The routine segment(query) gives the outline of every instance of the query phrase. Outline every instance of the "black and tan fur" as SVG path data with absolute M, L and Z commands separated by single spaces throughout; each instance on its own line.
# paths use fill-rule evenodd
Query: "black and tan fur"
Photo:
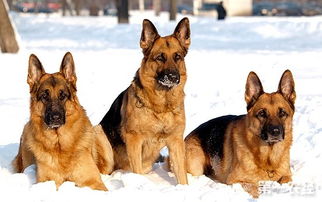
M 113 153 L 110 145 L 101 128 L 97 127 L 93 127 L 83 108 L 80 104 L 76 95 L 76 76 L 73 58 L 70 53 L 66 53 L 62 61 L 59 73 L 47 74 L 38 58 L 32 54 L 29 59 L 28 77 L 27 81 L 30 87 L 31 102 L 30 103 L 30 120 L 24 127 L 20 143 L 19 151 L 13 162 L 13 166 L 16 172 L 23 172 L 25 168 L 32 164 L 36 164 L 37 168 L 37 182 L 42 182 L 51 180 L 55 181 L 57 188 L 65 181 L 73 181 L 78 186 L 87 186 L 99 190 L 107 190 L 100 177 L 100 173 L 108 174 L 112 171 L 113 163 Z
M 273 93 L 265 93 L 259 79 L 255 73 L 251 72 L 248 76 L 246 86 L 245 98 L 247 105 L 247 114 L 239 116 L 232 115 L 215 118 L 201 125 L 193 131 L 185 138 L 186 147 L 187 171 L 193 175 L 200 175 L 205 174 L 218 181 L 227 184 L 241 183 L 244 188 L 256 198 L 258 195 L 258 182 L 268 180 L 283 183 L 291 181 L 290 158 L 290 149 L 292 141 L 292 122 L 294 111 L 294 104 L 296 96 L 292 73 L 287 69 L 282 76 L 277 91 Z
M 179 184 L 187 184 L 186 170 L 184 157 L 185 153 L 184 148 L 183 134 L 185 127 L 184 96 L 184 87 L 186 80 L 186 69 L 184 59 L 187 53 L 190 42 L 190 31 L 188 18 L 184 18 L 178 24 L 173 34 L 165 37 L 160 37 L 154 25 L 148 20 L 144 20 L 140 43 L 144 56 L 141 65 L 136 74 L 134 79 L 129 87 L 119 95 L 112 105 L 110 109 L 100 123 L 112 146 L 114 153 L 115 169 L 123 169 L 142 174 L 150 171 L 153 164 L 159 156 L 160 149 L 166 146 L 169 148 L 170 160 Z

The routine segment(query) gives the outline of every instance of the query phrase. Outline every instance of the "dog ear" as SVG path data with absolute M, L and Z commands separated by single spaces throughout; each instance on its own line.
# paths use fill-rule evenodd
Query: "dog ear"
M 155 27 L 152 22 L 147 19 L 144 19 L 143 21 L 142 28 L 143 26 L 142 30 L 140 42 L 140 46 L 143 50 L 143 52 L 151 47 L 155 40 L 160 37 L 158 33 L 156 28 Z
M 189 19 L 186 17 L 179 22 L 175 29 L 173 34 L 179 41 L 182 46 L 187 49 L 189 48 L 191 40 L 190 39 L 190 30 Z
M 35 54 L 31 54 L 29 58 L 27 82 L 29 84 L 30 88 L 30 92 L 32 92 L 35 86 L 35 84 L 37 84 L 42 76 L 45 74 L 45 71 L 40 61 Z
M 281 93 L 285 99 L 289 101 L 292 105 L 294 105 L 296 97 L 295 86 L 294 80 L 292 74 L 290 70 L 286 70 L 283 74 L 281 78 L 279 83 L 278 90 L 277 92 Z
M 260 96 L 261 95 L 264 93 L 262 85 L 260 80 L 258 76 L 254 72 L 250 72 L 247 79 L 246 85 L 245 98 L 247 105 L 247 110 L 249 110 L 254 104 Z
M 73 57 L 71 53 L 69 52 L 67 52 L 64 56 L 61 64 L 60 71 L 64 76 L 67 81 L 72 84 L 76 91 L 76 84 L 77 78 L 75 72 L 75 67 Z

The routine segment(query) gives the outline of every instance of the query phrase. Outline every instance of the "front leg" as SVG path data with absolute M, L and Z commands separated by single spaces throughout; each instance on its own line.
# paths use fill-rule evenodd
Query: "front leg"
M 281 177 L 282 178 L 278 179 L 278 183 L 283 184 L 283 183 L 287 183 L 291 181 L 292 181 L 292 175 L 289 162 L 290 162 L 289 157 L 284 161 L 285 163 L 285 167 L 284 165 L 279 168 L 281 169 L 277 172 L 281 173 Z
M 57 171 L 53 170 L 54 169 L 50 167 L 45 164 L 41 163 L 37 163 L 37 183 L 49 181 L 54 181 L 56 186 L 57 191 L 59 187 L 64 181 L 64 178 Z
M 258 186 L 257 184 L 249 183 L 241 183 L 241 185 L 245 191 L 249 193 L 251 195 L 252 195 L 253 198 L 258 198 L 260 196 L 260 192 L 259 191 Z
M 82 187 L 86 186 L 96 190 L 108 191 L 102 180 L 100 175 L 99 170 L 94 161 L 91 154 L 87 153 L 85 154 L 79 154 L 79 158 L 74 160 L 76 161 L 71 163 L 72 167 L 73 165 L 73 170 L 71 176 L 69 180 L 74 181 L 77 186 Z
M 238 183 L 241 184 L 241 185 L 245 191 L 249 193 L 254 198 L 258 198 L 260 194 L 258 187 L 258 183 L 260 180 L 260 173 L 255 169 L 247 171 L 240 166 L 238 165 L 235 166 L 235 167 L 227 177 L 225 183 L 230 185 Z
M 27 131 L 26 127 L 29 125 L 26 125 L 20 139 L 20 143 L 18 153 L 12 162 L 13 169 L 15 172 L 22 173 L 25 169 L 27 167 L 35 163 L 35 159 L 33 154 L 29 147 L 28 146 L 26 140 L 29 139 L 30 139 L 30 133 L 25 132 Z M 28 136 L 29 134 L 29 138 Z
M 278 183 L 283 184 L 283 183 L 287 183 L 291 181 L 292 181 L 292 179 L 291 175 L 287 176 L 282 176 L 278 181 Z
M 143 174 L 142 161 L 142 151 L 143 139 L 141 136 L 134 134 L 130 133 L 126 133 L 123 137 L 124 137 L 126 146 L 126 149 L 130 165 L 131 168 L 134 173 Z
M 180 137 L 171 138 L 168 138 L 167 142 L 167 146 L 169 150 L 170 160 L 171 166 L 174 173 L 176 177 L 179 184 L 188 184 L 187 176 L 187 172 L 185 158 L 185 148 L 183 139 L 180 135 Z

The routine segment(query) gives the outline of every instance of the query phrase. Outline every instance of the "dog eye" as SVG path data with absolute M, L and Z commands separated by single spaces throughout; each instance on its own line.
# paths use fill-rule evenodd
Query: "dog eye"
M 157 56 L 156 59 L 158 61 L 165 62 L 165 58 L 163 54 L 161 54 Z
M 67 96 L 63 91 L 60 91 L 59 98 L 62 102 Z
M 181 55 L 180 56 L 177 52 L 174 57 L 174 60 L 177 61 L 181 59 L 182 58 Z
M 265 110 L 261 110 L 257 113 L 257 117 L 262 118 L 267 118 L 267 114 Z
M 286 117 L 289 115 L 282 109 L 280 109 L 279 112 L 279 117 L 282 118 Z
M 49 97 L 49 92 L 50 91 L 47 90 L 43 91 L 40 95 L 39 99 L 41 99 L 43 101 L 48 101 L 50 96 Z

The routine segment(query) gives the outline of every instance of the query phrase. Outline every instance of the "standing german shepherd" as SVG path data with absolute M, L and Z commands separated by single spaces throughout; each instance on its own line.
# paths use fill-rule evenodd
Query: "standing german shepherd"
M 247 79 L 245 97 L 247 105 L 247 114 L 239 116 L 225 116 L 213 119 L 201 125 L 185 138 L 186 146 L 187 170 L 193 175 L 200 175 L 205 174 L 216 180 L 226 184 L 241 183 L 245 190 L 252 194 L 254 197 L 258 197 L 258 182 L 268 180 L 283 183 L 291 181 L 290 160 L 290 148 L 292 141 L 292 120 L 294 112 L 294 104 L 296 96 L 292 74 L 288 69 L 282 75 L 277 92 L 271 93 L 265 93 L 258 77 L 254 72 L 250 72 Z
M 20 143 L 19 151 L 13 162 L 13 166 L 16 172 L 23 172 L 26 167 L 35 163 L 37 167 L 37 182 L 42 182 L 50 180 L 55 181 L 57 188 L 65 181 L 73 181 L 78 186 L 88 186 L 93 189 L 102 190 L 107 190 L 100 177 L 100 172 L 107 174 L 111 172 L 113 164 L 112 149 L 104 133 L 93 128 L 84 110 L 80 104 L 76 95 L 76 79 L 74 63 L 71 53 L 66 53 L 61 63 L 60 72 L 52 74 L 47 74 L 38 58 L 32 54 L 29 59 L 29 65 L 27 81 L 30 87 L 31 100 L 30 111 L 30 121 L 25 125 Z
M 185 163 L 185 153 L 183 137 L 185 126 L 184 97 L 184 87 L 186 80 L 186 71 L 184 59 L 187 53 L 190 42 L 190 30 L 188 18 L 184 18 L 179 22 L 172 35 L 164 37 L 160 37 L 154 25 L 148 20 L 143 20 L 143 28 L 141 36 L 140 45 L 143 51 L 144 57 L 134 79 L 129 87 L 118 96 L 105 116 L 100 123 L 113 148 L 114 152 L 115 169 L 123 169 L 142 174 L 150 171 L 153 164 L 159 156 L 160 149 L 165 146 L 169 147 L 170 161 L 179 184 L 187 184 L 187 179 Z

